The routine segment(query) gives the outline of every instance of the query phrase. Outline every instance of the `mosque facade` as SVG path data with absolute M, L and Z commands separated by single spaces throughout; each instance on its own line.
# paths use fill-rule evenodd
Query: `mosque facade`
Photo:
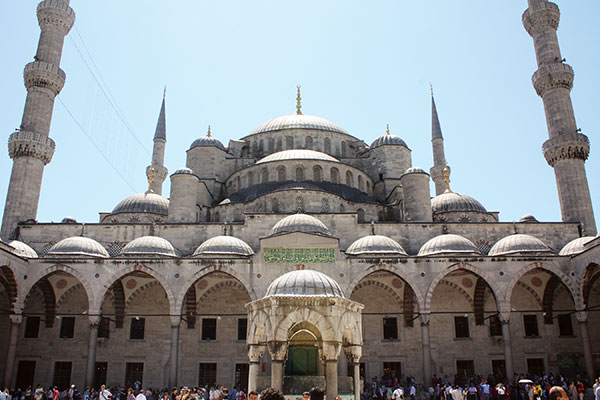
M 471 196 L 452 192 L 441 127 L 432 93 L 432 166 L 428 171 L 412 165 L 410 148 L 401 138 L 388 131 L 369 145 L 327 119 L 303 114 L 299 87 L 296 112 L 267 122 L 226 146 L 210 132 L 194 141 L 187 152 L 187 165 L 170 174 L 163 162 L 167 139 L 166 104 L 164 97 L 155 133 L 153 156 L 147 171 L 149 190 L 126 198 L 94 223 L 81 223 L 67 217 L 60 223 L 38 222 L 36 216 L 44 166 L 51 161 L 55 147 L 49 130 L 54 100 L 66 82 L 60 66 L 63 41 L 76 19 L 68 0 L 43 0 L 36 9 L 41 33 L 35 60 L 25 66 L 24 76 L 27 98 L 20 129 L 9 136 L 8 147 L 13 166 L 3 219 L 0 248 L 1 317 L 0 346 L 5 356 L 0 370 L 4 385 L 23 388 L 34 384 L 66 386 L 135 385 L 154 388 L 218 383 L 256 389 L 272 386 L 297 394 L 316 382 L 326 387 L 328 397 L 359 392 L 361 379 L 414 376 L 419 383 L 429 384 L 434 376 L 498 375 L 510 379 L 519 373 L 561 373 L 594 377 L 600 370 L 600 249 L 584 164 L 589 152 L 589 139 L 577 130 L 570 97 L 574 70 L 562 60 L 556 34 L 560 13 L 556 5 L 545 0 L 530 0 L 522 21 L 534 43 L 538 64 L 532 84 L 544 102 L 550 138 L 542 145 L 547 162 L 555 171 L 563 221 L 542 223 L 529 214 L 516 223 L 504 221 Z M 168 198 L 161 190 L 167 177 L 172 183 Z M 430 179 L 435 185 L 435 196 L 430 194 Z

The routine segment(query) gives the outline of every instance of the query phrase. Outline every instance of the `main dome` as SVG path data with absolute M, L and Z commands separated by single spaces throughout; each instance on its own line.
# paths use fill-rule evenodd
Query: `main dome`
M 125 213 L 150 213 L 162 215 L 168 215 L 169 200 L 162 196 L 154 193 L 142 193 L 140 194 L 136 194 L 128 197 L 123 200 L 113 209 L 112 214 Z
M 77 236 L 67 238 L 60 241 L 51 247 L 47 253 L 47 255 L 82 256 L 87 256 L 107 258 L 109 257 L 109 255 L 105 248 L 100 243 L 90 238 Z
M 328 276 L 320 272 L 312 270 L 296 270 L 287 273 L 274 280 L 268 287 L 265 297 L 274 296 L 323 296 L 340 297 L 344 298 L 344 294 L 337 282 Z
M 318 151 L 302 149 L 292 149 L 290 150 L 285 150 L 274 153 L 267 156 L 263 158 L 256 162 L 256 164 L 268 163 L 269 162 L 292 160 L 314 160 L 335 162 L 339 162 L 339 160 L 327 154 Z
M 346 254 L 351 255 L 376 255 L 389 254 L 407 256 L 407 254 L 398 242 L 388 237 L 380 235 L 370 235 L 361 238 L 352 243 L 346 250 Z
M 276 223 L 270 231 L 270 235 L 282 233 L 301 232 L 322 234 L 329 236 L 331 235 L 329 229 L 318 219 L 309 215 L 303 214 L 294 214 L 284 218 Z
M 248 136 L 268 132 L 284 130 L 298 129 L 317 130 L 333 132 L 350 135 L 347 131 L 330 121 L 320 117 L 302 114 L 292 114 L 290 115 L 282 116 L 269 120 L 250 132 Z

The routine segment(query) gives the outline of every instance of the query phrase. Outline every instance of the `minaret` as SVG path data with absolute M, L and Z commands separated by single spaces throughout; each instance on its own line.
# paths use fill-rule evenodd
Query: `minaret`
M 434 165 L 430 170 L 431 177 L 435 184 L 436 196 L 442 194 L 446 189 L 443 173 L 444 168 L 447 167 L 444 151 L 443 137 L 442 134 L 433 93 L 433 88 L 431 88 L 432 114 L 432 138 L 433 160 Z
M 51 121 L 55 98 L 65 85 L 66 73 L 59 68 L 63 49 L 64 39 L 74 24 L 75 14 L 69 5 L 69 0 L 44 0 L 37 6 L 37 16 L 41 32 L 34 61 L 27 64 L 24 70 L 24 81 L 27 92 L 27 96 L 20 128 L 10 135 L 8 142 L 9 155 L 14 161 L 6 201 L 1 232 L 2 238 L 7 239 L 15 236 L 17 223 L 36 218 L 44 166 L 51 161 L 55 148 L 55 143 L 49 136 Z
M 543 100 L 546 116 L 549 138 L 542 146 L 547 163 L 554 168 L 563 222 L 582 222 L 584 235 L 596 235 L 596 227 L 584 163 L 588 156 L 590 147 L 588 138 L 577 130 L 570 94 L 574 77 L 573 69 L 565 63 L 560 52 L 556 31 L 559 23 L 560 13 L 557 5 L 546 0 L 528 0 L 529 7 L 522 16 L 523 25 L 533 39 L 537 59 L 538 69 L 532 76 L 533 85 L 537 93 Z
M 166 93 L 166 87 L 162 98 L 163 99 L 155 132 L 152 159 L 152 163 L 147 167 L 146 172 L 148 179 L 153 181 L 151 182 L 149 190 L 157 194 L 162 195 L 162 185 L 168 174 L 168 170 L 164 165 L 164 157 L 166 142 L 166 113 L 165 109 Z

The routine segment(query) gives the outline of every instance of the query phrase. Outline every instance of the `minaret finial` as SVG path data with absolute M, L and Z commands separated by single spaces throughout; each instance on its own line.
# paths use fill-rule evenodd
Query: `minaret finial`
M 208 137 L 211 137 L 211 127 L 212 126 L 208 125 L 208 129 L 207 134 Z
M 167 85 L 164 86 L 163 99 L 166 99 Z
M 301 101 L 301 86 L 299 85 L 297 85 L 297 99 L 296 97 L 297 102 L 296 109 L 297 109 L 296 114 L 298 115 L 302 115 L 301 106 L 302 108 Z
M 433 87 L 430 81 L 430 92 L 432 97 L 434 96 L 434 92 Z
M 386 124 L 386 135 L 390 135 L 390 133 L 389 124 Z
M 444 180 L 446 187 L 446 189 L 444 193 L 452 193 L 451 189 L 450 188 L 450 168 L 446 165 L 443 170 L 443 174 Z
M 154 192 L 152 188 L 152 184 L 154 183 L 155 169 L 153 165 L 151 165 L 147 172 L 148 182 L 148 186 L 149 184 L 148 191 L 147 189 L 146 194 L 153 193 L 155 193 Z

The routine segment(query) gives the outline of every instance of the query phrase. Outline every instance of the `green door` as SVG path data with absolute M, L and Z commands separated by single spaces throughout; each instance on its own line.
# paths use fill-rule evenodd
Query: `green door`
M 317 375 L 317 371 L 318 349 L 313 346 L 290 346 L 286 363 L 285 371 L 285 375 L 310 375 L 314 376 Z

